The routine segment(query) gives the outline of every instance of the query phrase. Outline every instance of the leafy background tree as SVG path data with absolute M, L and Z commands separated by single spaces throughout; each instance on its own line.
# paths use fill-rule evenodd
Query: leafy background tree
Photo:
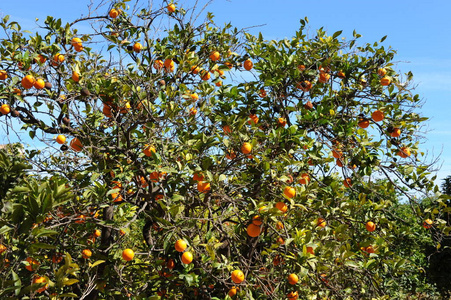
M 335 299 L 436 297 L 435 289 L 424 281 L 424 246 L 438 244 L 451 230 L 442 217 L 447 213 L 447 196 L 436 195 L 427 209 L 418 197 L 439 192 L 418 148 L 418 128 L 426 119 L 417 112 L 421 100 L 403 83 L 411 81 L 412 73 L 399 74 L 392 68 L 395 52 L 377 42 L 359 46 L 360 35 L 354 31 L 352 40 L 341 40 L 339 31 L 330 35 L 321 28 L 312 36 L 306 36 L 307 18 L 301 20 L 300 29 L 289 39 L 269 41 L 228 25 L 216 26 L 210 13 L 203 23 L 192 22 L 191 10 L 169 3 L 148 7 L 129 6 L 121 0 L 100 11 L 91 11 L 89 17 L 66 24 L 51 16 L 44 21 L 44 33 L 28 34 L 6 16 L 0 24 L 6 33 L 0 48 L 2 57 L 1 90 L 3 119 L 9 125 L 14 117 L 32 137 L 46 139 L 55 134 L 59 150 L 49 154 L 30 151 L 28 158 L 41 176 L 19 173 L 24 179 L 7 188 L 1 211 L 3 272 L 2 298 L 159 299 L 222 299 L 227 298 L 262 299 L 331 298 Z M 95 33 L 79 33 L 73 26 L 93 20 Z

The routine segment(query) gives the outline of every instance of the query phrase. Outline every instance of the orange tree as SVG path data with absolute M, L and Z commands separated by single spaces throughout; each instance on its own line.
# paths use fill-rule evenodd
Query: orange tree
M 408 84 L 413 74 L 399 75 L 393 68 L 394 51 L 376 43 L 359 46 L 357 33 L 349 40 L 340 39 L 341 31 L 330 35 L 320 28 L 312 38 L 305 35 L 306 17 L 291 39 L 268 41 L 226 25 L 216 26 L 210 13 L 204 22 L 196 21 L 197 12 L 166 2 L 149 8 L 118 1 L 91 12 L 87 17 L 67 24 L 49 16 L 37 34 L 24 33 L 18 23 L 2 18 L 0 89 L 2 122 L 12 127 L 19 122 L 32 138 L 44 140 L 56 151 L 44 157 L 33 151 L 35 169 L 49 175 L 40 183 L 29 173 L 23 184 L 8 190 L 2 202 L 1 231 L 2 299 L 24 297 L 62 299 L 73 297 L 85 299 L 225 299 L 290 299 L 319 297 L 336 299 L 401 297 L 414 292 L 397 279 L 418 272 L 410 250 L 398 245 L 401 237 L 430 229 L 438 238 L 451 230 L 440 218 L 446 196 L 436 197 L 434 210 L 424 211 L 416 200 L 419 194 L 439 191 L 428 177 L 430 168 L 421 162 L 422 153 L 418 148 L 418 129 L 424 119 L 416 111 L 421 98 L 412 94 Z M 400 196 L 408 201 L 412 216 L 404 219 L 392 211 Z M 81 33 L 75 29 L 80 23 L 93 21 L 93 32 Z

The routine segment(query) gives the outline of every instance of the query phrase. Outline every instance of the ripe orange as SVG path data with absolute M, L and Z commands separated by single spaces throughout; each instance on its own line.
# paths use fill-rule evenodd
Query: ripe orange
M 250 71 L 253 67 L 253 62 L 249 59 L 247 59 L 243 64 L 243 65 L 245 69 L 245 70 Z
M 153 66 L 156 70 L 160 70 L 162 69 L 164 65 L 163 61 L 158 59 L 157 61 L 156 59 L 153 65 Z
M 5 246 L 2 244 L 0 244 L 0 254 L 1 254 L 7 250 L 6 246 Z
M 364 249 L 365 252 L 370 253 L 375 253 L 375 250 L 372 245 L 370 245 L 365 248 Z
M 297 275 L 293 273 L 289 275 L 288 274 L 288 279 L 287 277 L 289 284 L 294 285 L 299 281 L 299 279 Z
M 29 89 L 32 88 L 36 80 L 35 79 L 32 75 L 27 75 L 22 79 L 21 84 L 25 89 Z
M 41 78 L 40 78 L 36 80 L 33 86 L 37 89 L 43 89 L 45 86 L 45 81 Z
M 204 177 L 202 173 L 195 173 L 193 176 L 193 180 L 198 181 L 203 181 L 204 179 Z
M 318 218 L 316 224 L 317 222 L 317 226 L 322 228 L 326 227 L 327 223 L 325 219 L 323 218 Z
M 82 252 L 82 257 L 86 259 L 90 258 L 92 255 L 92 251 L 88 249 L 84 249 Z
M 11 110 L 9 105 L 8 104 L 4 104 L 0 106 L 0 113 L 4 115 L 5 115 L 9 114 Z
M 96 237 L 100 237 L 101 235 L 101 231 L 97 229 L 95 230 L 93 235 Z
M 262 218 L 258 215 L 254 215 L 256 216 L 253 216 L 252 220 L 252 224 L 256 225 L 257 226 L 263 225 L 262 224 Z
M 395 138 L 400 136 L 401 134 L 401 129 L 399 128 L 394 128 L 392 132 L 390 134 L 391 137 Z
M 374 222 L 370 221 L 369 220 L 366 224 L 366 229 L 370 232 L 371 232 L 375 231 L 376 227 L 376 224 Z
M 60 144 L 64 144 L 66 140 L 66 137 L 63 135 L 58 135 L 56 139 L 56 142 Z
M 250 120 L 248 122 L 249 125 L 253 125 L 257 124 L 259 120 L 258 116 L 254 114 L 250 114 L 249 117 Z
M 283 238 L 282 237 L 278 237 L 276 240 L 276 243 L 280 245 L 286 244 L 285 243 L 285 242 Z
M 260 226 L 256 225 L 253 223 L 252 223 L 248 225 L 247 230 L 247 234 L 251 237 L 256 237 L 260 235 L 262 228 L 261 230 Z
M 284 193 L 285 196 L 289 198 L 293 198 L 296 194 L 296 190 L 292 187 L 288 186 L 286 186 L 283 193 Z
M 188 251 L 183 253 L 181 259 L 184 264 L 190 264 L 193 260 L 193 254 L 190 252 Z
M 312 255 L 316 255 L 314 254 L 314 250 L 313 247 L 308 246 L 307 248 L 306 246 L 306 252 Z
M 384 113 L 382 111 L 378 110 L 377 110 L 372 113 L 372 119 L 376 122 L 382 121 L 384 118 Z
M 433 221 L 430 219 L 426 219 L 423 223 L 423 225 L 422 225 L 425 229 L 429 229 L 432 228 L 433 224 Z
M 168 13 L 172 13 L 175 12 L 176 8 L 177 7 L 173 4 L 169 4 L 166 8 L 167 8 Z
M 411 155 L 411 153 L 410 148 L 406 147 L 401 147 L 397 154 L 399 156 L 403 158 L 405 158 Z
M 288 209 L 288 206 L 283 202 L 277 202 L 275 206 L 278 209 L 283 213 L 286 213 Z
M 131 249 L 124 249 L 122 253 L 122 257 L 125 261 L 129 261 L 133 260 L 134 256 L 134 251 Z
M 330 78 L 330 74 L 326 73 L 320 73 L 318 81 L 322 83 L 326 83 Z
M 300 66 L 299 64 L 297 68 L 301 71 L 304 71 L 306 69 L 305 65 L 301 64 Z
M 80 78 L 80 75 L 75 71 L 73 71 L 71 79 L 72 78 L 75 82 L 79 82 Z
M 191 68 L 191 72 L 196 75 L 197 74 L 199 73 L 200 69 L 198 66 L 192 66 Z
M 285 127 L 287 123 L 287 120 L 286 119 L 281 117 L 282 118 L 278 118 L 277 122 L 278 124 L 278 126 L 283 127 Z
M 293 291 L 287 294 L 287 298 L 290 300 L 297 300 L 298 298 L 298 293 L 297 291 Z
M 312 87 L 312 85 L 310 81 L 306 80 L 305 81 L 299 82 L 296 86 L 297 88 L 303 90 L 301 91 L 308 92 Z
M 84 47 L 83 49 L 83 46 L 80 46 L 76 45 L 75 47 L 74 45 L 74 50 L 75 48 L 76 52 L 80 52 L 83 51 Z
M 234 283 L 238 284 L 244 281 L 244 273 L 242 271 L 238 270 L 234 270 L 231 275 L 231 278 Z
M 118 17 L 120 13 L 120 10 L 114 9 L 114 8 L 109 11 L 109 16 L 114 19 Z
M 33 278 L 32 283 L 33 284 L 39 284 L 46 283 L 45 285 L 36 290 L 37 293 L 41 293 L 47 289 L 49 284 L 47 283 L 47 279 L 43 276 L 37 276 Z
M 192 93 L 190 96 L 193 101 L 197 101 L 199 98 L 198 94 L 196 93 Z
M 0 70 L 0 80 L 4 80 L 7 79 L 8 75 L 6 71 L 4 70 Z
M 391 84 L 391 79 L 388 77 L 382 77 L 380 81 L 382 86 L 387 86 Z
M 241 151 L 243 154 L 247 154 L 251 153 L 252 149 L 252 145 L 248 142 L 244 142 L 246 143 L 243 143 L 241 147 Z
M 201 73 L 201 79 L 204 81 L 206 81 L 210 79 L 211 77 L 210 73 L 208 71 L 204 70 Z
M 368 127 L 370 123 L 369 120 L 361 118 L 360 117 L 358 124 L 359 127 L 362 128 L 366 128 Z
M 303 185 L 307 185 L 310 181 L 311 180 L 309 175 L 308 173 L 304 173 L 300 175 L 302 176 L 300 177 L 298 182 Z
M 70 148 L 75 151 L 78 152 L 82 150 L 83 146 L 81 142 L 78 138 L 75 138 L 71 140 L 70 144 Z
M 346 78 L 346 76 L 344 72 L 343 71 L 339 71 L 337 74 L 337 78 L 338 76 L 341 80 L 342 79 Z
M 133 46 L 133 48 L 134 52 L 139 53 L 142 49 L 143 48 L 141 44 L 138 42 L 136 42 Z
M 58 54 L 54 55 L 52 62 L 52 65 L 57 66 L 63 62 L 64 62 L 65 58 L 63 54 L 57 53 Z
M 220 53 L 217 51 L 212 51 L 210 54 L 209 58 L 213 61 L 214 61 L 214 62 L 219 60 L 220 58 Z
M 216 72 L 217 72 L 219 76 L 223 76 L 224 75 L 224 71 L 220 69 L 216 68 L 209 71 L 213 74 Z
M 276 224 L 276 229 L 278 230 L 282 230 L 284 228 L 284 224 L 280 221 L 279 220 Z
M 77 47 L 82 47 L 82 40 L 80 38 L 76 37 L 72 39 L 71 42 L 72 46 Z
M 385 68 L 382 68 L 378 69 L 378 75 L 382 77 L 384 77 L 386 75 L 387 71 Z
M 208 193 L 206 192 L 210 191 L 211 187 L 209 182 L 199 181 L 198 180 L 197 187 L 198 191 L 202 193 Z
M 27 257 L 26 260 L 27 263 L 28 261 L 28 265 L 25 266 L 25 267 L 27 270 L 32 272 L 33 271 L 37 269 L 40 264 L 38 261 L 33 258 L 29 257 Z
M 352 186 L 352 182 L 351 178 L 347 178 L 343 180 L 343 182 L 344 186 L 348 188 Z
M 38 62 L 42 64 L 46 62 L 46 58 L 40 54 L 39 53 L 36 60 L 35 58 L 36 62 Z
M 233 287 L 229 289 L 228 294 L 229 297 L 234 297 L 237 293 L 237 289 L 234 285 Z
M 260 88 L 259 95 L 261 98 L 265 98 L 267 95 L 266 91 L 262 88 L 261 90 Z
M 152 155 L 152 153 L 156 153 L 156 151 L 154 147 L 146 144 L 144 147 L 143 152 L 147 157 L 153 156 Z
M 173 60 L 171 59 L 165 59 L 164 64 L 165 70 L 166 72 L 170 72 L 174 71 L 175 67 L 175 64 Z
M 175 246 L 176 251 L 180 252 L 184 252 L 187 247 L 187 243 L 184 240 L 180 239 L 176 241 Z

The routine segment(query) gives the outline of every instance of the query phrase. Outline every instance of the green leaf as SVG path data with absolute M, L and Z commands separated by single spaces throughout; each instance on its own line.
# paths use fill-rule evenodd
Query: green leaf
M 15 296 L 19 296 L 21 291 L 22 283 L 20 277 L 13 271 L 15 270 L 11 270 L 11 272 L 15 288 Z
M 48 244 L 42 243 L 34 243 L 29 246 L 30 248 L 39 249 L 56 249 L 56 247 L 57 246 Z
M 3 235 L 12 230 L 13 230 L 13 228 L 8 226 L 9 225 L 5 225 L 1 227 L 0 230 L 0 235 Z
M 92 268 L 105 262 L 105 260 L 97 260 L 97 261 L 91 264 L 92 263 L 89 263 L 89 267 Z
M 34 234 L 36 238 L 44 236 L 49 236 L 58 234 L 60 232 L 53 230 L 47 229 L 40 227 L 36 228 L 38 229 L 36 233 L 33 230 L 33 236 Z
M 332 37 L 333 39 L 334 37 L 334 39 L 340 35 L 341 35 L 342 31 L 342 30 L 335 32 Z
M 77 295 L 73 293 L 66 293 L 59 295 L 60 298 L 65 297 L 78 298 L 78 295 Z
M 65 286 L 73 285 L 74 284 L 80 281 L 77 279 L 66 279 L 68 280 L 64 280 L 63 283 Z

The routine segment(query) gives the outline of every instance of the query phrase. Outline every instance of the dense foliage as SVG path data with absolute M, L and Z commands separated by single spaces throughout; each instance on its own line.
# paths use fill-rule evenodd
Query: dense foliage
M 427 119 L 417 114 L 421 99 L 410 90 L 411 73 L 397 74 L 393 65 L 394 51 L 381 45 L 383 41 L 359 46 L 356 31 L 351 40 L 340 39 L 341 31 L 330 35 L 320 28 L 312 38 L 306 35 L 307 17 L 291 39 L 269 41 L 226 25 L 217 27 L 209 13 L 204 23 L 196 22 L 197 11 L 166 3 L 150 7 L 126 6 L 126 2 L 116 2 L 68 25 L 50 16 L 40 32 L 31 35 L 23 31 L 18 23 L 2 19 L 0 90 L 2 121 L 12 129 L 18 121 L 31 137 L 49 142 L 54 151 L 44 157 L 33 150 L 29 156 L 41 178 L 24 172 L 23 161 L 15 168 L 5 155 L 1 176 L 10 176 L 12 168 L 21 174 L 1 195 L 0 231 L 2 235 L 2 299 L 32 298 L 131 299 L 231 299 L 312 299 L 316 297 L 335 299 L 434 297 L 433 290 L 422 278 L 426 245 L 437 247 L 450 228 L 442 218 L 447 211 L 445 195 L 436 196 L 427 209 L 417 198 L 438 192 L 418 147 L 419 125 Z M 80 33 L 75 29 L 80 23 L 93 21 L 94 32 Z

